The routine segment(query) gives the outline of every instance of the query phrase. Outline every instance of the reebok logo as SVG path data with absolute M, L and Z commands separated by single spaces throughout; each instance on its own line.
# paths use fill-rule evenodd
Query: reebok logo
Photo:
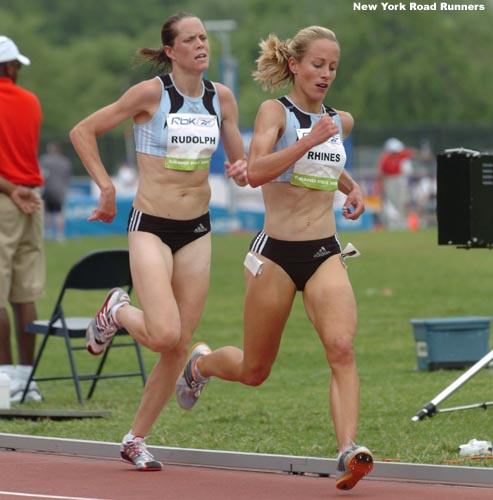
M 194 229 L 194 233 L 203 233 L 208 231 L 208 229 L 201 223 Z
M 327 250 L 323 245 L 313 256 L 313 258 L 320 258 L 331 254 L 331 251 Z

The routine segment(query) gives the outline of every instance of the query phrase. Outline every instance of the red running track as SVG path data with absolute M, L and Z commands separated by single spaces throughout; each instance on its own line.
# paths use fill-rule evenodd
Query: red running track
M 261 500 L 302 500 L 340 498 L 352 498 L 388 500 L 415 500 L 419 498 L 439 498 L 449 500 L 493 499 L 493 485 L 456 485 L 379 479 L 370 475 L 349 491 L 338 491 L 333 478 L 296 475 L 272 472 L 245 471 L 207 467 L 175 465 L 165 465 L 162 472 L 137 472 L 132 467 L 118 460 L 55 454 L 46 452 L 0 451 L 0 500 L 41 499 L 72 500 Z

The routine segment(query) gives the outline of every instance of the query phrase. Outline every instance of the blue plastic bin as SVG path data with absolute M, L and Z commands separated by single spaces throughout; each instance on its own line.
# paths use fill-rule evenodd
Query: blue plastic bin
M 462 369 L 473 364 L 485 356 L 489 351 L 490 325 L 493 317 L 451 317 L 446 318 L 413 319 L 409 320 L 413 327 L 416 349 L 418 370 L 433 370 L 442 368 L 457 369 Z

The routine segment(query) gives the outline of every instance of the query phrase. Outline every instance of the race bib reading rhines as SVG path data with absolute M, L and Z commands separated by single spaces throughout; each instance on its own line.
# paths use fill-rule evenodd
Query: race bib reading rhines
M 314 147 L 295 163 L 291 180 L 291 184 L 308 188 L 322 190 L 333 191 L 337 190 L 339 178 L 344 168 L 346 160 L 346 153 L 339 134 L 335 134 L 325 142 Z M 309 133 L 311 129 L 297 129 L 298 140 Z

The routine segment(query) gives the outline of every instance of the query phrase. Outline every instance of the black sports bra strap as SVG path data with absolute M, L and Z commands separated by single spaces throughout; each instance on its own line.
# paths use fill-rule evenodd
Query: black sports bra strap
M 217 116 L 217 113 L 213 105 L 213 99 L 216 92 L 214 86 L 210 80 L 203 80 L 205 90 L 204 94 L 203 101 L 205 107 L 211 115 Z
M 324 105 L 324 108 L 327 114 L 332 117 L 333 116 L 337 115 L 337 112 L 332 108 L 328 106 Z
M 184 101 L 183 96 L 179 94 L 174 85 L 169 74 L 160 75 L 160 79 L 161 79 L 164 85 L 164 89 L 168 92 L 169 98 L 170 98 L 171 106 L 169 113 L 174 113 L 179 110 L 182 106 Z
M 300 124 L 300 128 L 311 128 L 311 118 L 306 114 L 296 107 L 284 96 L 281 97 L 277 100 L 282 103 L 289 111 L 294 113 Z

